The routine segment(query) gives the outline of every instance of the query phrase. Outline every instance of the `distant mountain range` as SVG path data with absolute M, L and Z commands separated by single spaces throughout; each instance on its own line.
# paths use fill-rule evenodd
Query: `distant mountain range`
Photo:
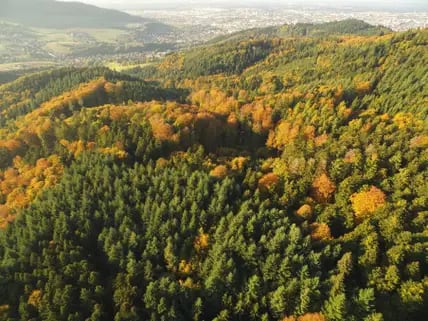
M 131 15 L 117 10 L 100 8 L 92 5 L 89 5 L 78 2 L 62 2 L 51 0 L 0 0 L 0 19 L 33 27 L 46 28 L 122 28 L 129 24 L 145 24 L 153 20 Z

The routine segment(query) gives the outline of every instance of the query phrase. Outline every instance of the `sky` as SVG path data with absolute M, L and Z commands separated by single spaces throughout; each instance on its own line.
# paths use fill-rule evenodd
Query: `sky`
M 296 5 L 313 5 L 331 7 L 350 7 L 366 9 L 380 9 L 394 11 L 410 11 L 419 10 L 428 11 L 428 0 L 78 0 L 82 2 L 108 8 L 112 8 L 126 10 L 164 8 L 168 7 L 172 8 L 183 7 L 202 6 L 209 7 L 211 6 L 216 7 L 220 6 L 223 7 L 238 6 L 247 7 L 256 6 L 260 7 Z M 77 1 L 75 0 L 61 0 L 64 1 Z

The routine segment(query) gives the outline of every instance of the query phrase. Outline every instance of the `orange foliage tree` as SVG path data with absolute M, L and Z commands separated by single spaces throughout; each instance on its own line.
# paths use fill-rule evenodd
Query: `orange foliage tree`
M 226 166 L 222 165 L 217 165 L 212 171 L 211 169 L 210 175 L 213 177 L 219 178 L 223 178 L 227 176 L 228 174 L 228 170 Z
M 10 220 L 12 213 L 27 206 L 41 191 L 56 184 L 63 172 L 63 166 L 57 155 L 53 155 L 46 159 L 44 158 L 39 159 L 34 166 L 27 164 L 19 157 L 15 157 L 13 166 L 0 173 L 0 193 L 6 196 L 6 203 L 0 205 L 0 223 L 3 227 L 6 222 Z
M 315 179 L 312 185 L 311 191 L 311 195 L 316 201 L 320 203 L 324 203 L 328 202 L 331 198 L 336 189 L 335 185 L 329 178 L 326 174 L 327 173 L 323 173 Z
M 316 241 L 329 240 L 332 238 L 330 229 L 328 225 L 324 223 L 314 223 L 310 225 L 311 231 L 311 238 Z
M 258 185 L 259 189 L 264 190 L 271 190 L 278 186 L 279 182 L 279 178 L 276 174 L 272 173 L 269 173 L 260 178 Z

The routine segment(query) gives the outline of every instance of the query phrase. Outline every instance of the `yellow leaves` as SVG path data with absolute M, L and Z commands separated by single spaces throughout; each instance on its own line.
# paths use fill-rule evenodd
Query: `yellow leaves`
M 363 81 L 355 84 L 355 89 L 358 95 L 361 96 L 366 94 L 370 92 L 372 87 L 372 86 L 370 81 Z
M 407 128 L 415 126 L 419 126 L 421 122 L 420 120 L 416 120 L 413 115 L 414 114 L 408 113 L 399 112 L 394 116 L 393 121 L 398 127 L 400 129 Z
M 330 240 L 332 238 L 330 229 L 328 225 L 324 223 L 319 223 L 315 222 L 310 225 L 311 233 L 311 238 L 316 241 Z
M 297 137 L 299 133 L 300 125 L 292 124 L 288 121 L 281 121 L 277 127 L 275 131 L 271 131 L 268 138 L 266 145 L 274 148 L 281 149 L 285 146 L 293 142 Z
M 0 174 L 0 193 L 6 196 L 6 203 L 0 206 L 1 217 L 7 220 L 14 211 L 21 209 L 27 206 L 42 190 L 47 188 L 56 184 L 59 179 L 62 175 L 64 169 L 57 155 L 53 155 L 46 159 L 44 158 L 39 159 L 34 166 L 27 164 L 19 157 L 14 158 L 14 167 L 10 167 Z
M 421 135 L 414 137 L 410 142 L 410 148 L 427 148 L 428 146 L 428 135 Z
M 317 59 L 317 66 L 323 68 L 327 68 L 331 67 L 332 63 L 330 57 L 320 55 Z
M 105 154 L 109 154 L 114 156 L 120 159 L 123 159 L 127 157 L 127 153 L 124 149 L 123 144 L 119 142 L 114 145 L 110 147 L 96 148 L 96 142 L 85 142 L 81 140 L 70 142 L 64 139 L 59 142 L 62 145 L 76 157 L 77 157 L 82 153 L 86 151 L 95 150 L 101 153 Z M 108 127 L 109 126 L 104 126 L 103 128 Z
M 231 165 L 231 169 L 237 171 L 241 171 L 245 166 L 248 160 L 246 157 L 237 157 L 233 159 L 232 158 Z
M 263 191 L 270 190 L 274 189 L 279 183 L 279 178 L 276 174 L 272 173 L 268 173 L 259 179 L 258 186 L 259 189 Z
M 105 154 L 113 155 L 119 159 L 125 159 L 128 155 L 126 151 L 117 146 L 113 146 L 111 147 L 99 148 L 97 149 L 100 153 Z
M 195 238 L 194 245 L 195 248 L 197 252 L 200 252 L 204 250 L 208 247 L 209 243 L 209 235 L 206 233 L 201 229 L 199 231 L 199 235 Z
M 195 115 L 189 112 L 187 112 L 185 113 L 177 116 L 179 117 L 176 118 L 175 125 L 176 125 L 180 127 L 186 127 L 190 126 L 194 123 L 195 117 Z
M 187 277 L 184 281 L 180 279 L 178 281 L 180 285 L 181 286 L 190 289 L 196 289 L 200 287 L 197 283 L 196 283 L 189 277 Z
M 38 307 L 40 306 L 42 298 L 42 291 L 40 290 L 34 290 L 30 295 L 27 302 L 28 304 L 33 306 L 37 308 Z
M 60 144 L 66 148 L 70 152 L 75 156 L 73 157 L 78 157 L 82 152 L 94 149 L 95 145 L 95 143 L 91 142 L 85 142 L 81 140 L 70 142 L 64 139 L 62 139 L 61 141 L 60 139 Z
M 312 215 L 312 207 L 310 205 L 306 204 L 305 204 L 301 206 L 296 212 L 297 215 L 305 219 L 311 219 Z
M 0 318 L 5 318 L 5 319 L 7 318 L 7 314 L 9 310 L 9 305 L 0 305 Z
M 353 194 L 350 198 L 352 205 L 357 221 L 361 222 L 363 220 L 368 217 L 378 209 L 384 205 L 386 201 L 386 197 L 383 191 L 374 186 L 371 186 L 370 189 Z
M 323 173 L 315 179 L 312 185 L 311 191 L 311 195 L 316 201 L 320 203 L 324 203 L 329 202 L 331 198 L 336 189 L 335 185 L 329 178 L 326 174 L 327 173 Z
M 210 176 L 217 178 L 221 178 L 219 179 L 225 178 L 228 174 L 228 168 L 224 165 L 217 165 L 212 171 L 211 169 Z
M 213 88 L 208 91 L 203 89 L 196 92 L 192 94 L 190 98 L 192 103 L 200 107 L 204 110 L 214 112 L 223 115 L 228 115 L 232 111 L 236 110 L 239 105 L 238 101 L 233 97 L 229 97 L 222 91 L 216 88 Z
M 186 261 L 187 260 L 181 260 L 179 264 L 178 271 L 183 274 L 190 274 L 192 270 L 192 265 L 191 263 Z

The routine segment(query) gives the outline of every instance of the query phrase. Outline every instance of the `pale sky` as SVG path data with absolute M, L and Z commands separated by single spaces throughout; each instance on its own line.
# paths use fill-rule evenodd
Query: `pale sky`
M 125 10 L 152 8 L 169 6 L 172 7 L 184 6 L 189 7 L 198 5 L 207 7 L 212 6 L 262 6 L 267 7 L 271 6 L 303 5 L 333 6 L 344 7 L 349 6 L 367 9 L 381 9 L 394 11 L 399 10 L 419 10 L 428 11 L 428 0 L 80 0 L 78 1 L 103 7 L 120 9 Z M 61 0 L 64 1 L 77 1 L 75 0 Z

